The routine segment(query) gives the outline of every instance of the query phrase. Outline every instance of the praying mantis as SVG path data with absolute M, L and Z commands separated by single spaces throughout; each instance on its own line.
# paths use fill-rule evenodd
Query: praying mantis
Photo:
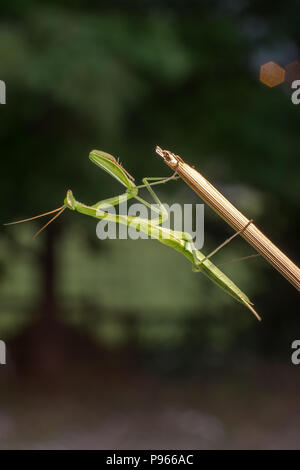
M 210 254 L 206 256 L 194 246 L 192 235 L 186 232 L 176 231 L 162 226 L 162 223 L 168 219 L 167 211 L 151 186 L 164 183 L 176 176 L 143 178 L 143 184 L 138 186 L 134 183 L 134 179 L 113 156 L 103 151 L 94 150 L 89 153 L 90 160 L 95 164 L 108 173 L 126 188 L 125 192 L 119 196 L 109 198 L 98 202 L 90 206 L 76 200 L 71 190 L 68 190 L 62 206 L 58 208 L 40 215 L 8 224 L 7 225 L 24 222 L 55 213 L 54 217 L 41 228 L 35 235 L 36 236 L 66 209 L 74 211 L 99 219 L 105 219 L 110 222 L 131 226 L 163 244 L 172 248 L 186 257 L 193 264 L 193 270 L 202 272 L 226 292 L 246 307 L 260 320 L 262 319 L 255 310 L 252 303 L 245 293 L 240 290 L 233 281 L 226 276 L 218 267 L 211 262 L 209 258 L 242 231 L 237 232 Z M 155 218 L 150 219 L 125 215 L 109 213 L 106 209 L 120 204 L 132 198 L 138 200 L 155 212 Z M 140 188 L 146 188 L 156 203 L 155 207 L 140 197 L 138 193 Z

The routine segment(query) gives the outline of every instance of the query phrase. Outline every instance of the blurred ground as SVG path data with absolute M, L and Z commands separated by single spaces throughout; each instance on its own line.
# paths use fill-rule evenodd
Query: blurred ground
M 212 449 L 299 449 L 300 411 L 299 396 L 300 378 L 299 369 L 294 366 L 275 366 L 266 364 L 258 368 L 253 365 L 244 370 L 236 371 L 230 378 L 215 374 L 215 379 L 199 375 L 196 379 L 183 381 L 165 379 L 148 374 L 119 374 L 114 376 L 113 371 L 106 370 L 105 375 L 97 374 L 96 369 L 77 373 L 68 371 L 58 386 L 35 384 L 15 389 L 13 393 L 1 389 L 0 422 L 1 449 Z

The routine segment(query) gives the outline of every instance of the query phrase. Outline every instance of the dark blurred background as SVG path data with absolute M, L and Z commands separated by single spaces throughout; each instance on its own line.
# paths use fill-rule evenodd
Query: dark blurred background
M 152 240 L 97 240 L 95 220 L 68 211 L 35 241 L 31 237 L 41 222 L 1 228 L 0 239 L 0 339 L 7 342 L 7 364 L 0 366 L 0 448 L 205 448 L 298 448 L 300 421 L 300 366 L 291 365 L 291 342 L 299 337 L 299 293 L 261 258 L 224 266 L 224 270 L 251 297 L 264 320 L 260 325 L 252 315 L 203 276 L 192 272 L 190 263 L 174 251 Z M 88 204 L 123 192 L 122 187 L 88 161 L 89 151 L 95 147 L 119 157 L 127 170 L 136 177 L 170 175 L 170 171 L 154 153 L 156 144 L 173 151 L 195 166 L 295 261 L 299 263 L 299 107 L 292 104 L 287 83 L 270 89 L 259 81 L 259 66 L 271 59 L 282 66 L 300 58 L 299 1 L 277 2 L 237 0 L 201 1 L 58 1 L 12 0 L 1 7 L 0 34 L 0 79 L 7 83 L 7 104 L 1 106 L 1 223 L 32 216 L 60 206 L 69 187 L 78 199 Z M 208 253 L 232 233 L 228 226 L 206 206 L 204 253 Z M 156 190 L 164 202 L 198 203 L 202 202 L 183 182 L 178 180 Z M 242 239 L 236 239 L 215 257 L 216 264 L 254 252 Z

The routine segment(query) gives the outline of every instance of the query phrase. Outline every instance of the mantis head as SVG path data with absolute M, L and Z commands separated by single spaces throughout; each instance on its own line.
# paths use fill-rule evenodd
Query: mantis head
M 71 190 L 68 190 L 66 196 L 64 200 L 64 206 L 72 210 L 75 210 L 76 206 L 76 202 L 72 192 Z

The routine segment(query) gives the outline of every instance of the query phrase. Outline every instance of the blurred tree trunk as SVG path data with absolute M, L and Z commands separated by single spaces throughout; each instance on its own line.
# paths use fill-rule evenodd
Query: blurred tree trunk
M 56 263 L 57 227 L 50 226 L 45 230 L 41 236 L 43 239 L 43 246 L 38 265 L 40 280 L 40 298 L 37 307 L 33 307 L 33 321 L 21 334 L 17 341 L 18 357 L 19 367 L 21 374 L 32 376 L 38 379 L 52 380 L 59 375 L 65 369 L 68 329 L 65 325 L 60 324 L 58 308 L 55 291 Z
M 34 335 L 31 348 L 33 348 L 31 358 L 34 371 L 41 378 L 45 377 L 48 380 L 54 379 L 63 373 L 68 361 L 68 345 L 71 333 L 66 325 L 61 324 L 59 320 L 60 315 L 59 308 L 56 296 L 56 290 L 55 285 L 57 277 L 56 249 L 59 232 L 57 226 L 50 225 L 42 235 L 44 238 L 44 245 L 39 261 L 41 280 L 41 289 L 39 306 L 37 310 L 37 320 L 34 329 Z
M 56 315 L 55 283 L 55 250 L 56 234 L 54 229 L 50 225 L 44 233 L 43 231 L 43 236 L 45 237 L 45 241 L 43 249 L 40 260 L 41 282 L 40 312 L 46 321 L 53 321 Z

